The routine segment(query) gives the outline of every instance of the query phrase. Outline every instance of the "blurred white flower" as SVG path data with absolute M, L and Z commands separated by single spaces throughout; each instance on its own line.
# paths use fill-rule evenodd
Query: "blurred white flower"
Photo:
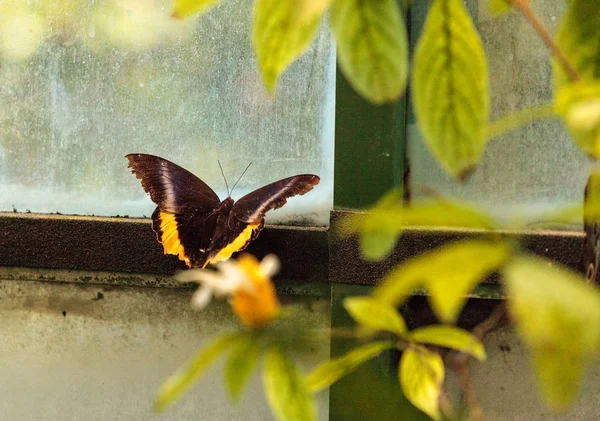
M 201 285 L 192 296 L 191 305 L 197 309 L 202 309 L 208 305 L 213 296 L 217 298 L 230 298 L 230 302 L 234 311 L 243 323 L 249 326 L 260 326 L 266 324 L 276 316 L 280 307 L 271 278 L 279 269 L 279 259 L 273 254 L 265 256 L 261 262 L 248 254 L 242 254 L 235 260 L 230 260 L 216 264 L 217 271 L 206 269 L 192 269 L 179 273 L 175 278 L 181 282 L 195 282 Z

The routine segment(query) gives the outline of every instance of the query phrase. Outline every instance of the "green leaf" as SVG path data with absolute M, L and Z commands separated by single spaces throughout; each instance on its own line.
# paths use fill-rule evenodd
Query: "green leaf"
M 409 340 L 427 344 L 435 345 L 453 349 L 469 354 L 480 360 L 485 360 L 486 354 L 483 345 L 478 339 L 469 332 L 453 326 L 434 325 L 416 329 L 410 332 L 409 336 Z
M 330 19 L 332 28 L 336 41 L 338 62 L 343 73 L 353 87 L 361 96 L 374 103 L 379 104 L 393 101 L 400 97 L 405 90 L 408 71 L 408 52 L 406 28 L 396 0 L 337 0 L 332 3 Z
M 577 394 L 585 361 L 597 352 L 600 341 L 600 295 L 596 289 L 586 283 L 584 278 L 550 261 L 536 257 L 520 256 L 506 266 L 503 273 L 507 289 L 509 310 L 518 330 L 531 349 L 537 376 L 545 399 L 553 407 L 564 408 L 573 402 Z
M 392 252 L 400 234 L 387 232 L 382 230 L 383 231 L 368 231 L 362 234 L 359 238 L 359 245 L 363 255 L 366 260 L 376 262 L 385 259 Z
M 565 55 L 567 59 L 584 81 L 600 80 L 600 38 L 597 31 L 600 26 L 600 9 L 596 0 L 570 0 L 567 11 L 556 34 L 556 42 Z M 556 58 L 553 62 L 554 76 L 554 83 L 556 91 L 571 81 Z
M 295 61 L 308 47 L 315 35 L 320 23 L 320 15 L 316 15 L 313 19 L 307 21 L 298 19 L 294 0 L 256 0 L 254 7 L 253 36 L 253 43 L 259 67 L 264 81 L 269 92 L 273 93 L 279 77 L 289 65 Z
M 274 346 L 266 353 L 263 375 L 263 382 L 267 399 L 270 405 L 275 418 L 280 421 L 311 421 L 316 420 L 316 411 L 314 401 L 306 383 L 306 379 L 294 364 L 278 346 Z
M 219 0 L 175 0 L 172 15 L 173 18 L 184 19 L 195 14 L 198 14 L 206 11 L 212 6 L 219 2 Z
M 400 382 L 403 392 L 407 398 L 412 404 L 435 420 L 440 420 L 441 416 L 439 408 L 439 399 L 444 378 L 444 365 L 440 355 L 427 349 L 428 348 L 417 346 L 412 346 L 405 349 L 402 356 L 399 371 Z
M 450 323 L 456 320 L 471 290 L 487 275 L 501 267 L 511 255 L 511 248 L 507 243 L 482 240 L 467 240 L 447 245 L 416 257 L 399 266 L 386 276 L 379 286 L 374 289 L 373 296 L 394 306 L 398 305 L 408 297 L 416 287 L 423 286 L 429 291 L 432 308 L 441 321 Z
M 556 109 L 563 119 L 571 135 L 579 147 L 586 153 L 595 159 L 600 159 L 600 81 L 593 83 L 581 82 L 579 83 L 566 85 L 559 89 L 556 99 Z M 598 58 L 600 62 L 600 54 Z
M 251 375 L 259 358 L 260 346 L 259 336 L 255 333 L 250 333 L 241 340 L 236 343 L 232 350 L 225 367 L 225 379 L 228 391 L 233 401 L 238 401 L 241 393 L 244 387 Z
M 352 297 L 344 299 L 344 307 L 353 318 L 361 325 L 369 329 L 392 332 L 402 336 L 407 331 L 405 323 L 401 316 L 395 308 L 389 304 L 375 299 L 371 297 Z
M 154 404 L 155 410 L 162 411 L 176 400 L 195 382 L 208 366 L 212 364 L 215 359 L 246 334 L 244 333 L 234 333 L 219 337 L 206 347 L 199 351 L 197 355 L 192 359 L 190 363 L 177 373 L 168 378 L 159 388 Z
M 490 10 L 495 14 L 499 14 L 507 12 L 512 8 L 512 4 L 507 0 L 490 0 Z
M 373 342 L 356 348 L 342 356 L 325 362 L 316 367 L 308 376 L 308 386 L 314 392 L 321 390 L 328 387 L 343 377 L 349 374 L 365 362 L 377 356 L 383 351 L 394 347 L 393 342 L 387 341 L 381 341 L 379 342 Z
M 489 94 L 487 64 L 481 41 L 464 5 L 462 0 L 435 0 L 429 11 L 422 33 L 417 45 L 414 61 L 413 85 L 415 112 L 425 143 L 446 172 L 457 179 L 464 179 L 478 163 L 485 149 L 489 109 Z

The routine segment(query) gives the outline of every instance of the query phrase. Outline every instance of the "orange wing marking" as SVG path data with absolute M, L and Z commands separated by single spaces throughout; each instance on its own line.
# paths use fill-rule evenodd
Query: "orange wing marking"
M 160 211 L 159 215 L 160 217 L 161 243 L 163 244 L 164 254 L 172 254 L 178 256 L 179 259 L 184 261 L 188 267 L 192 267 L 188 257 L 186 256 L 184 247 L 181 243 L 179 237 L 178 225 L 174 213 Z
M 207 266 L 209 263 L 212 264 L 229 259 L 233 253 L 244 249 L 249 242 L 252 237 L 254 231 L 260 227 L 260 223 L 255 224 L 250 224 L 230 243 L 225 247 L 218 252 L 215 256 L 209 259 L 204 263 L 203 268 Z

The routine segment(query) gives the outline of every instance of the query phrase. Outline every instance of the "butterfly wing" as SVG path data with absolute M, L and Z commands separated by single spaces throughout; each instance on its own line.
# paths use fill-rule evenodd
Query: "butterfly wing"
M 212 264 L 229 259 L 233 253 L 238 252 L 246 248 L 250 242 L 256 238 L 264 225 L 264 219 L 255 223 L 249 223 L 243 222 L 231 214 L 221 216 L 222 220 L 217 223 L 215 234 L 211 241 L 204 265 Z
M 227 260 L 234 253 L 246 248 L 249 243 L 257 237 L 264 225 L 264 218 L 267 211 L 282 207 L 290 197 L 305 194 L 321 181 L 318 176 L 309 174 L 290 177 L 265 186 L 250 193 L 234 203 L 229 215 L 223 215 L 217 223 L 215 234 L 211 242 L 205 264 Z
M 126 156 L 129 162 L 129 166 L 153 201 L 158 206 L 152 215 L 153 227 L 159 242 L 163 245 L 164 253 L 176 255 L 190 267 L 202 266 L 206 259 L 209 246 L 215 230 L 217 216 L 216 211 L 220 203 L 219 198 L 210 187 L 192 173 L 165 159 L 147 154 L 130 154 Z
M 132 171 L 141 182 L 143 188 L 150 196 L 153 202 L 163 211 L 179 214 L 185 214 L 211 212 L 219 206 L 220 202 L 219 198 L 209 186 L 190 172 L 167 160 L 156 156 L 145 154 L 128 154 L 127 158 Z
M 179 214 L 163 211 L 157 207 L 152 215 L 153 225 L 153 229 L 156 234 L 157 240 L 163 245 L 164 253 L 176 255 L 181 260 L 185 262 L 188 267 L 202 267 L 206 260 L 207 254 L 216 226 L 217 215 L 215 212 L 205 213 Z
M 318 176 L 310 174 L 302 174 L 283 179 L 260 188 L 244 196 L 235 203 L 231 212 L 239 221 L 251 224 L 255 224 L 262 221 L 267 211 L 281 207 L 286 203 L 288 198 L 298 195 L 302 195 L 310 191 L 319 183 L 320 179 Z

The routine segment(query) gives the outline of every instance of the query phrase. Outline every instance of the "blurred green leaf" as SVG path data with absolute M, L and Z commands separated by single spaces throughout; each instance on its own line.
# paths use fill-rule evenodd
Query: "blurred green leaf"
M 362 96 L 372 102 L 378 104 L 394 101 L 401 96 L 405 89 L 408 70 L 408 51 L 406 27 L 396 0 L 337 0 L 332 3 L 330 19 L 332 28 L 336 41 L 338 62 L 342 71 L 355 90 Z
M 316 420 L 316 410 L 314 401 L 306 383 L 306 380 L 300 371 L 282 350 L 279 346 L 274 346 L 266 353 L 263 375 L 263 382 L 266 396 L 275 417 L 278 421 L 311 421 Z
M 596 168 L 591 171 L 587 181 L 584 196 L 583 218 L 585 223 L 593 223 L 600 220 L 600 169 Z
M 368 296 L 362 297 L 349 297 L 344 300 L 344 307 L 357 323 L 369 329 L 391 332 L 401 336 L 407 331 L 405 323 L 398 311 L 392 306 L 385 302 L 380 301 Z
M 333 0 L 296 0 L 295 5 L 295 12 L 296 18 L 299 23 L 304 23 L 309 22 L 313 20 L 322 16 L 330 5 Z
M 419 127 L 423 135 L 424 142 L 446 172 L 457 179 L 464 180 L 478 163 L 483 153 L 487 139 L 487 128 L 489 113 L 489 96 L 487 64 L 481 41 L 462 0 L 435 0 L 430 9 L 421 35 L 417 44 L 414 61 L 413 80 L 414 106 Z
M 402 192 L 396 189 L 392 189 L 377 202 L 373 207 L 362 213 L 358 213 L 344 217 L 336 228 L 342 236 L 348 236 L 364 232 L 373 232 L 382 231 L 387 233 L 399 235 L 404 228 L 413 226 L 430 227 L 452 227 L 490 229 L 496 228 L 496 223 L 488 214 L 469 203 L 448 200 L 440 198 L 418 200 L 408 204 L 403 203 Z
M 579 147 L 586 153 L 595 159 L 600 159 L 600 81 L 593 83 L 582 82 L 566 85 L 558 90 L 556 97 L 556 109 L 563 119 L 571 135 Z M 600 61 L 600 50 L 598 57 Z
M 403 392 L 409 401 L 416 407 L 431 417 L 435 420 L 440 420 L 441 416 L 439 408 L 439 399 L 444 378 L 444 365 L 440 355 L 425 348 L 420 346 L 411 346 L 403 351 L 399 369 L 399 373 L 400 381 Z
M 392 233 L 384 231 L 378 231 L 377 230 L 364 232 L 359 238 L 359 244 L 363 257 L 367 260 L 376 262 L 385 259 L 392 251 L 398 239 L 399 233 Z
M 600 295 L 596 289 L 586 283 L 584 278 L 550 261 L 536 257 L 522 256 L 515 259 L 506 266 L 503 273 L 507 289 L 509 310 L 518 330 L 531 349 L 537 376 L 545 400 L 554 408 L 564 408 L 573 402 L 578 391 L 585 361 L 597 352 L 600 341 Z
M 184 19 L 195 14 L 198 14 L 206 11 L 212 6 L 219 2 L 219 0 L 175 0 L 173 8 L 172 17 L 178 19 Z
M 600 8 L 597 0 L 571 0 L 568 4 L 568 8 L 559 27 L 555 37 L 556 42 L 565 55 L 567 59 L 584 81 L 600 80 L 600 39 L 597 34 L 600 27 Z M 553 62 L 555 92 L 570 82 L 570 78 L 555 58 Z
M 492 229 L 496 226 L 493 219 L 481 211 L 467 204 L 440 199 L 421 200 L 409 205 L 402 204 L 401 192 L 393 190 L 383 197 L 374 207 L 363 213 L 357 213 L 346 216 L 340 220 L 334 229 L 343 237 L 359 234 L 359 241 L 364 257 L 369 260 L 381 260 L 390 254 L 403 230 L 408 227 L 448 227 Z
M 427 344 L 435 345 L 453 349 L 469 354 L 480 360 L 485 360 L 486 354 L 483 345 L 478 339 L 469 332 L 453 326 L 434 325 L 420 328 L 411 331 L 408 337 L 409 340 Z
M 342 356 L 325 362 L 316 367 L 308 376 L 308 385 L 311 390 L 315 392 L 326 388 L 330 386 L 338 380 L 354 371 L 359 366 L 365 362 L 377 356 L 383 351 L 394 347 L 394 343 L 390 341 L 379 341 L 370 343 L 356 348 Z
M 320 15 L 315 16 L 311 21 L 303 21 L 296 18 L 295 0 L 256 0 L 254 7 L 253 36 L 253 43 L 260 71 L 268 91 L 273 94 L 280 74 L 308 48 L 317 31 L 320 21 Z
M 245 336 L 246 332 L 229 334 L 218 337 L 210 344 L 206 347 L 200 350 L 190 363 L 177 373 L 168 378 L 159 388 L 154 405 L 155 410 L 161 411 L 171 404 L 177 399 L 195 382 L 208 366 L 214 362 L 216 358 L 238 341 Z
M 254 332 L 248 334 L 234 345 L 230 355 L 225 366 L 225 380 L 230 397 L 237 402 L 245 385 L 250 377 L 255 367 L 260 355 L 260 346 L 259 335 Z
M 490 10 L 495 14 L 499 14 L 507 12 L 512 8 L 512 4 L 507 0 L 490 0 Z
M 401 304 L 412 292 L 417 287 L 424 286 L 430 294 L 429 300 L 436 315 L 444 322 L 454 322 L 458 316 L 470 292 L 484 277 L 501 267 L 510 256 L 512 251 L 508 243 L 485 240 L 466 240 L 447 245 L 429 252 L 421 254 L 400 265 L 384 278 L 380 285 L 373 290 L 373 297 L 395 306 Z

